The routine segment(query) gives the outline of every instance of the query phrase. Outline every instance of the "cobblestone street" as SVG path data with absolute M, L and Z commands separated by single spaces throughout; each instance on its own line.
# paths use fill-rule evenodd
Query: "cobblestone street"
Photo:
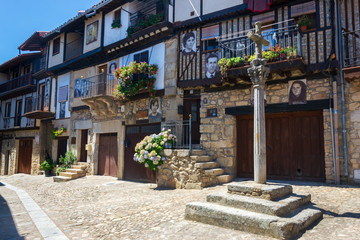
M 116 178 L 100 176 L 90 176 L 63 183 L 54 183 L 52 178 L 47 178 L 43 176 L 32 176 L 17 174 L 6 177 L 0 177 L 0 182 L 11 185 L 26 191 L 57 226 L 69 239 L 272 239 L 266 237 L 184 220 L 185 203 L 195 201 L 205 201 L 207 194 L 220 191 L 226 191 L 226 186 L 219 186 L 198 190 L 172 190 L 156 189 L 156 184 L 141 183 L 117 180 Z M 360 231 L 360 188 L 355 187 L 326 185 L 298 182 L 290 182 L 293 186 L 294 192 L 299 194 L 306 193 L 312 194 L 312 201 L 324 214 L 324 218 L 311 229 L 304 233 L 299 239 L 357 239 Z M 0 233 L 2 237 L 14 239 L 43 239 L 15 192 L 0 184 Z

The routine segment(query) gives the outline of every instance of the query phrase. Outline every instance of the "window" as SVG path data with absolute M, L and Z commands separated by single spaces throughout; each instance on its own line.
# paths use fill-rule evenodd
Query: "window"
M 148 59 L 149 51 L 145 51 L 138 54 L 135 54 L 134 57 L 134 61 L 138 62 L 136 63 L 143 62 L 148 62 Z
M 121 20 L 121 9 L 117 10 L 114 12 L 114 21 L 119 21 L 120 24 Z
M 60 52 L 60 38 L 56 38 L 58 39 L 53 40 L 53 56 L 59 54 Z
M 315 1 L 311 1 L 311 2 L 304 3 L 291 6 L 291 17 L 295 19 L 295 23 L 299 23 L 304 17 L 308 19 L 308 24 L 307 28 L 310 29 L 316 28 L 316 10 Z
M 25 112 L 28 113 L 26 112 L 31 112 L 32 110 L 32 102 L 33 98 L 31 97 L 27 97 L 25 100 Z
M 15 126 L 20 126 L 21 124 L 22 107 L 22 100 L 18 100 L 16 103 L 16 107 L 15 120 Z
M 24 66 L 23 74 L 25 75 L 26 74 L 30 73 L 30 69 L 31 69 L 30 65 L 25 65 L 27 66 Z
M 201 42 L 202 40 L 203 51 L 211 50 L 219 48 L 218 47 L 218 43 L 216 39 L 219 35 L 219 25 L 213 25 L 213 26 L 202 28 L 202 35 Z
M 5 116 L 3 117 L 8 118 L 9 118 L 11 113 L 11 102 L 7 102 L 9 103 L 6 103 L 5 110 Z

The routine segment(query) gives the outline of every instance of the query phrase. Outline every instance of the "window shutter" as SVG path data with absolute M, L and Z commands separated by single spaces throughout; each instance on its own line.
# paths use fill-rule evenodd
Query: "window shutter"
M 292 6 L 291 7 L 291 16 L 294 17 L 298 16 L 303 15 L 314 13 L 315 13 L 315 1 L 310 1 L 312 2 L 309 2 Z
M 202 40 L 205 39 L 214 38 L 218 36 L 219 36 L 219 25 L 213 25 L 213 26 L 202 28 Z

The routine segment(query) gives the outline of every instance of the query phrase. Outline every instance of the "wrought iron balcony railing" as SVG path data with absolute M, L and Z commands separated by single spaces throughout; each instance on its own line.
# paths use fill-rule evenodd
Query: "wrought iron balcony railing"
M 141 6 L 143 7 L 130 15 L 130 26 L 134 26 L 142 19 L 144 19 L 150 16 L 151 15 L 158 15 L 162 13 L 164 13 L 165 7 L 165 5 L 163 1 L 155 0 L 145 1 Z M 164 20 L 164 16 L 163 15 L 161 20 Z
M 26 100 L 25 109 L 25 113 L 33 112 L 36 111 L 40 111 L 49 112 L 50 110 L 50 99 L 48 95 L 38 95 L 36 96 L 27 98 Z
M 117 80 L 113 74 L 109 74 L 104 73 L 84 79 L 82 79 L 82 85 L 80 90 L 82 99 L 86 99 L 101 96 L 113 96 L 113 90 L 116 84 L 117 84 Z
M 343 61 L 343 65 L 345 68 L 352 67 L 360 66 L 360 30 L 357 30 L 353 31 L 344 31 L 342 32 L 343 42 L 343 47 L 344 51 L 343 52 L 344 56 Z
M 296 50 L 296 56 L 302 56 L 302 46 L 301 35 L 297 25 L 292 25 L 287 27 L 275 29 L 271 29 L 263 31 L 262 36 L 271 44 L 267 47 L 263 46 L 263 52 L 277 47 L 281 49 L 290 48 Z M 223 36 L 218 39 L 221 54 L 221 58 L 243 57 L 249 57 L 255 53 L 255 46 L 254 41 L 248 38 L 245 31 L 239 36 Z
M 182 149 L 189 149 L 191 152 L 191 120 L 185 120 L 183 121 L 176 121 L 162 122 L 161 124 L 161 128 L 170 129 L 172 134 L 176 136 L 176 142 L 174 146 L 171 147 Z M 166 146 L 164 147 L 168 148 L 171 146 Z

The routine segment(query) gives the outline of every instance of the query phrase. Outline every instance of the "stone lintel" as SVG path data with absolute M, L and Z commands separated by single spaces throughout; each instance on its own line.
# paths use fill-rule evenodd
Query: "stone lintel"
M 243 182 L 234 182 L 229 184 L 228 187 L 228 192 L 231 193 L 249 196 L 251 196 L 272 200 L 288 195 L 292 193 L 292 186 L 287 184 L 270 183 L 262 184 L 256 183 L 252 181 L 245 181 Z

